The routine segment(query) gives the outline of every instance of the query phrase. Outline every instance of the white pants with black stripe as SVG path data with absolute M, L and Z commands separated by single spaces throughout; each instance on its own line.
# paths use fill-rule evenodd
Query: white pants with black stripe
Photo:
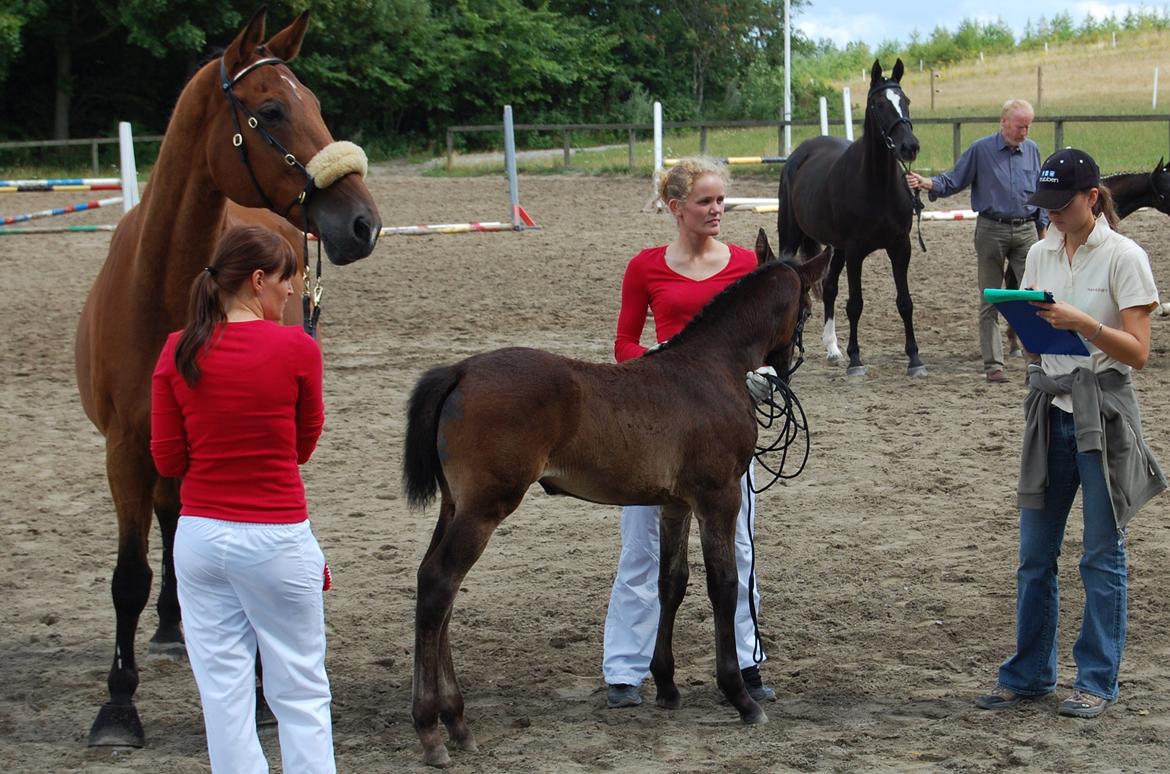
M 324 557 L 307 521 L 291 524 L 254 524 L 182 515 L 175 540 L 174 557 L 187 651 L 201 697 L 212 772 L 227 774 L 262 774 L 269 770 L 255 728 L 255 653 L 260 649 L 265 697 L 277 719 L 283 771 L 310 774 L 335 773 L 330 708 L 331 695 L 324 661 L 326 648 L 322 592 Z
M 640 685 L 649 673 L 660 615 L 658 584 L 660 560 L 659 535 L 660 506 L 627 506 L 622 510 L 621 523 L 622 546 L 606 618 L 604 633 L 603 673 L 606 683 Z M 762 644 L 758 642 L 748 603 L 749 589 L 758 614 L 760 601 L 758 586 L 749 587 L 751 580 L 755 518 L 755 495 L 750 489 L 754 483 L 753 464 L 741 479 L 741 506 L 737 519 L 735 549 L 739 585 L 735 618 L 735 632 L 738 662 L 741 669 L 755 665 L 764 659 Z

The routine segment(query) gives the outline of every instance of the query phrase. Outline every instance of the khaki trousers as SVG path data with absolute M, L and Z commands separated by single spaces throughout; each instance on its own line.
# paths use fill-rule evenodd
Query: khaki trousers
M 977 220 L 974 244 L 978 262 L 977 267 L 979 290 L 979 328 L 980 346 L 985 372 L 1004 368 L 1003 346 L 999 323 L 999 316 L 995 306 L 982 300 L 982 289 L 1002 287 L 1005 268 L 1010 265 L 1018 281 L 1022 279 L 1028 250 L 1038 240 L 1035 221 L 1029 221 L 1016 225 L 1001 223 L 990 218 L 980 216 Z

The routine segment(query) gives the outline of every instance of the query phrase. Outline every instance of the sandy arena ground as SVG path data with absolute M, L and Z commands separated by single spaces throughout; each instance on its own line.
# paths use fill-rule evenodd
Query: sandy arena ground
M 809 332 L 809 359 L 794 381 L 812 427 L 812 455 L 804 475 L 760 497 L 757 546 L 766 678 L 780 693 L 766 726 L 742 727 L 713 684 L 711 619 L 697 539 L 692 537 L 691 591 L 680 610 L 676 649 L 684 707 L 672 713 L 653 707 L 651 682 L 638 709 L 606 710 L 599 664 L 604 613 L 618 552 L 618 509 L 544 495 L 537 487 L 501 528 L 460 593 L 451 627 L 453 654 L 481 751 L 453 754 L 452 772 L 681 771 L 1170 771 L 1170 496 L 1163 496 L 1140 513 L 1131 530 L 1131 616 L 1120 703 L 1095 722 L 1058 718 L 1055 705 L 1074 679 L 1071 649 L 1081 614 L 1079 516 L 1072 516 L 1062 568 L 1061 687 L 1056 696 L 1002 715 L 971 706 L 1014 644 L 1015 495 L 1023 391 L 1023 362 L 1009 362 L 1010 384 L 987 385 L 982 378 L 977 337 L 973 223 L 924 223 L 928 253 L 915 252 L 911 269 L 917 331 L 929 378 L 909 381 L 888 261 L 880 253 L 866 262 L 861 346 L 870 376 L 848 381 L 841 366 L 826 363 L 817 325 Z M 316 532 L 334 571 L 335 589 L 326 596 L 338 766 L 347 773 L 421 770 L 420 751 L 409 717 L 415 573 L 437 512 L 410 512 L 399 492 L 406 394 L 426 367 L 505 345 L 529 345 L 593 361 L 609 361 L 622 272 L 630 254 L 673 235 L 668 217 L 642 211 L 650 190 L 646 180 L 552 176 L 521 179 L 522 199 L 545 230 L 530 233 L 386 238 L 371 258 L 347 268 L 327 266 L 324 314 L 327 426 L 318 451 L 304 472 Z M 86 749 L 87 730 L 105 696 L 114 620 L 109 591 L 117 530 L 103 469 L 103 441 L 79 409 L 72 365 L 74 327 L 85 294 L 106 253 L 108 233 L 4 238 L 1 325 L 7 342 L 0 366 L 1 573 L 8 591 L 0 611 L 0 742 L 7 772 L 78 771 L 195 772 L 208 770 L 197 690 L 186 663 L 143 658 L 138 701 L 149 742 L 142 750 Z M 433 180 L 379 171 L 370 180 L 387 224 L 505 219 L 507 195 L 503 179 Z M 1170 318 L 1155 318 L 1153 360 L 1137 378 L 1150 446 L 1170 466 Z M 1170 295 L 1170 219 L 1141 211 L 1123 229 L 1147 247 L 1164 294 Z M 774 234 L 775 216 L 734 213 L 725 218 L 724 236 L 749 247 L 760 225 Z M 5 212 L 73 203 L 42 194 L 4 200 Z M 743 182 L 732 195 L 774 196 L 773 183 Z M 152 597 L 139 630 L 140 654 L 157 622 Z M 107 222 L 115 213 L 104 209 L 67 222 Z M 268 732 L 264 744 L 279 771 L 277 737 Z

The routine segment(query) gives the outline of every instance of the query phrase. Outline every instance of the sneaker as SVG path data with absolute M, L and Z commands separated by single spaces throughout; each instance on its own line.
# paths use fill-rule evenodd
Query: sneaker
M 756 702 L 771 701 L 776 701 L 776 693 L 771 687 L 764 683 L 758 667 L 752 666 L 741 670 L 741 674 L 750 697 Z
M 643 702 L 639 692 L 638 687 L 630 684 L 609 684 L 607 688 L 607 708 L 618 708 L 638 706 Z
M 1108 706 L 1116 701 L 1091 694 L 1084 693 L 1078 690 L 1069 697 L 1061 702 L 1058 709 L 1058 714 L 1068 716 L 1083 718 L 1094 718 L 1104 713 Z
M 1007 383 L 1009 380 L 1002 368 L 997 368 L 987 372 L 986 377 L 986 381 L 990 383 Z
M 980 696 L 975 700 L 975 705 L 982 709 L 997 711 L 1015 707 L 1023 701 L 1037 698 L 1016 693 L 1010 689 L 1003 686 L 998 685 L 987 693 Z

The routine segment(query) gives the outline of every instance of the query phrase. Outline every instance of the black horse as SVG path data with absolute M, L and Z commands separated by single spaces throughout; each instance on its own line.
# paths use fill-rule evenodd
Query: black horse
M 853 143 L 826 135 L 803 142 L 790 156 L 780 176 L 778 224 L 782 254 L 814 255 L 823 244 L 833 247 L 832 263 L 823 283 L 825 325 L 822 338 L 833 362 L 841 357 L 835 330 L 834 309 L 841 270 L 846 266 L 849 292 L 846 309 L 850 324 L 848 375 L 865 375 L 856 333 L 863 306 L 861 279 L 862 262 L 869 253 L 884 247 L 891 261 L 897 293 L 897 307 L 904 324 L 909 376 L 922 376 L 927 372 L 919 357 L 912 321 L 913 305 L 907 280 L 911 251 L 909 234 L 916 201 L 905 182 L 902 164 L 915 160 L 920 144 L 913 133 L 908 98 L 899 85 L 905 68 L 898 58 L 890 78 L 885 78 L 879 61 L 873 63 L 862 137 Z
M 1170 171 L 1165 164 L 1161 158 L 1151 173 L 1122 173 L 1103 177 L 1102 182 L 1109 190 L 1113 198 L 1118 218 L 1123 219 L 1142 207 L 1152 207 L 1165 214 L 1170 215 Z

